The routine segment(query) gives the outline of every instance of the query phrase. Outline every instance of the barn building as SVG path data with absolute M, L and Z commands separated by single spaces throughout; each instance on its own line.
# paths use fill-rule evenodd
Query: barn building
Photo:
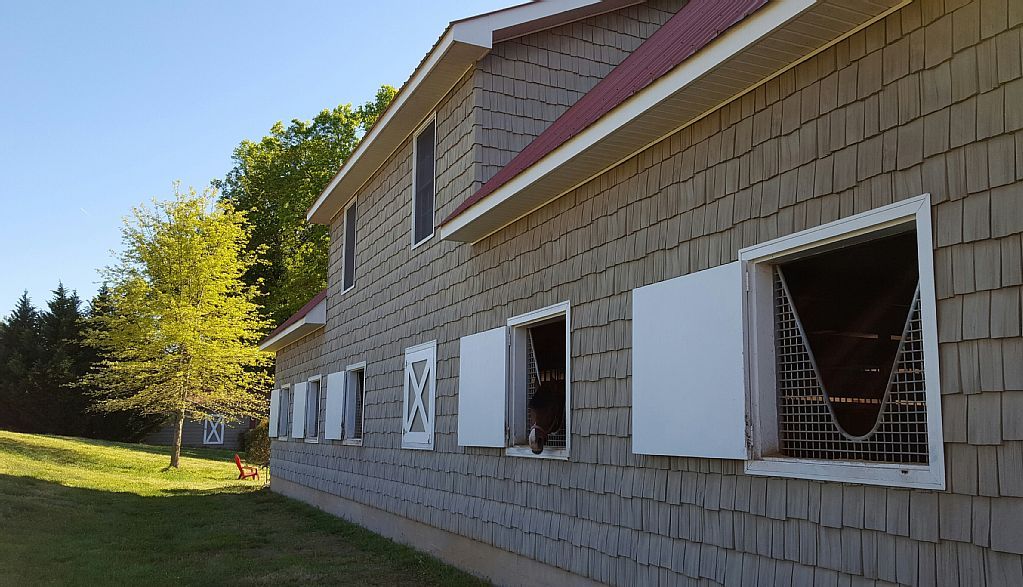
M 244 434 L 256 425 L 256 421 L 250 418 L 244 418 L 238 421 L 227 421 L 223 416 L 215 415 L 208 419 L 198 419 L 186 418 L 183 424 L 182 433 L 182 446 L 193 448 L 212 448 L 239 451 L 244 450 Z M 163 446 L 170 446 L 174 444 L 176 429 L 176 420 L 171 419 L 164 423 L 140 440 L 144 444 Z
M 308 213 L 308 221 L 331 226 L 329 287 L 262 343 L 278 355 L 271 405 L 272 489 L 415 546 L 501 584 L 1022 585 L 1023 577 L 1023 347 L 1020 294 L 1023 283 L 1023 2 L 1012 0 L 543 0 L 451 23 Z

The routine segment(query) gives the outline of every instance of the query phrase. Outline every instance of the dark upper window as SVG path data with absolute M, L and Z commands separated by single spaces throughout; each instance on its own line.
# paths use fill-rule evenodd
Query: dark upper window
M 356 221 L 356 206 L 354 200 L 351 205 L 345 210 L 344 227 L 343 260 L 343 290 L 347 290 L 354 286 L 355 274 Z
M 435 169 L 435 121 L 430 121 L 415 137 L 414 141 L 413 214 L 413 246 L 424 241 L 433 235 L 434 229 Z

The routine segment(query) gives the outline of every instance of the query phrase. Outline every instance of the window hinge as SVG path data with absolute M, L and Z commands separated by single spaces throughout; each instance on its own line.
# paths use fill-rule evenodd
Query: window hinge
M 743 285 L 745 293 L 750 291 L 750 280 L 749 271 L 747 270 L 743 272 Z

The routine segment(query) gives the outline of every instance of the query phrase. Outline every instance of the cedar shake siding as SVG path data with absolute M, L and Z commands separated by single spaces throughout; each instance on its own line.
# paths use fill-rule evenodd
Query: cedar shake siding
M 356 287 L 342 294 L 343 214 L 333 220 L 326 326 L 278 352 L 277 385 L 294 384 L 366 361 L 364 446 L 274 440 L 271 465 L 275 479 L 404 518 L 597 581 L 623 585 L 679 584 L 842 585 L 856 584 L 1023 585 L 1023 129 L 1023 3 L 1016 0 L 915 0 L 474 245 L 432 239 L 411 250 L 412 143 L 406 140 L 357 194 Z M 930 193 L 946 479 L 941 491 L 746 475 L 743 461 L 636 455 L 631 444 L 632 289 L 736 261 L 739 249 L 926 193 Z M 457 442 L 459 338 L 505 325 L 509 318 L 567 300 L 571 302 L 571 452 L 567 461 L 508 456 L 502 448 L 460 447 Z M 540 71 L 504 62 L 538 58 L 538 47 L 558 47 L 594 28 L 575 23 L 500 44 L 455 86 L 437 108 L 437 220 L 441 220 L 595 82 L 627 53 L 609 52 L 594 71 L 571 78 L 583 86 L 541 109 L 492 95 L 475 81 L 509 71 Z M 435 339 L 437 343 L 434 450 L 401 450 L 404 350 Z M 655 2 L 582 22 L 663 22 L 680 3 Z M 657 27 L 622 25 L 635 46 Z M 496 119 L 525 121 L 510 130 Z M 481 104 L 509 111 L 484 114 Z
M 479 62 L 474 81 L 482 107 L 479 116 L 482 153 L 482 181 L 486 182 L 565 111 L 592 88 L 685 4 L 685 0 L 653 0 L 646 3 L 503 42 Z

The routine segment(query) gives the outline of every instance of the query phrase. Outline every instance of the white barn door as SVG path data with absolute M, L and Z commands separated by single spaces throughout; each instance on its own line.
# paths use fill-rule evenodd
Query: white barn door
M 224 442 L 224 417 L 221 415 L 214 415 L 209 419 L 204 420 L 204 429 L 203 444 L 222 445 Z
M 432 450 L 434 437 L 435 396 L 436 341 L 406 349 L 404 375 L 403 428 L 402 447 L 406 448 Z

